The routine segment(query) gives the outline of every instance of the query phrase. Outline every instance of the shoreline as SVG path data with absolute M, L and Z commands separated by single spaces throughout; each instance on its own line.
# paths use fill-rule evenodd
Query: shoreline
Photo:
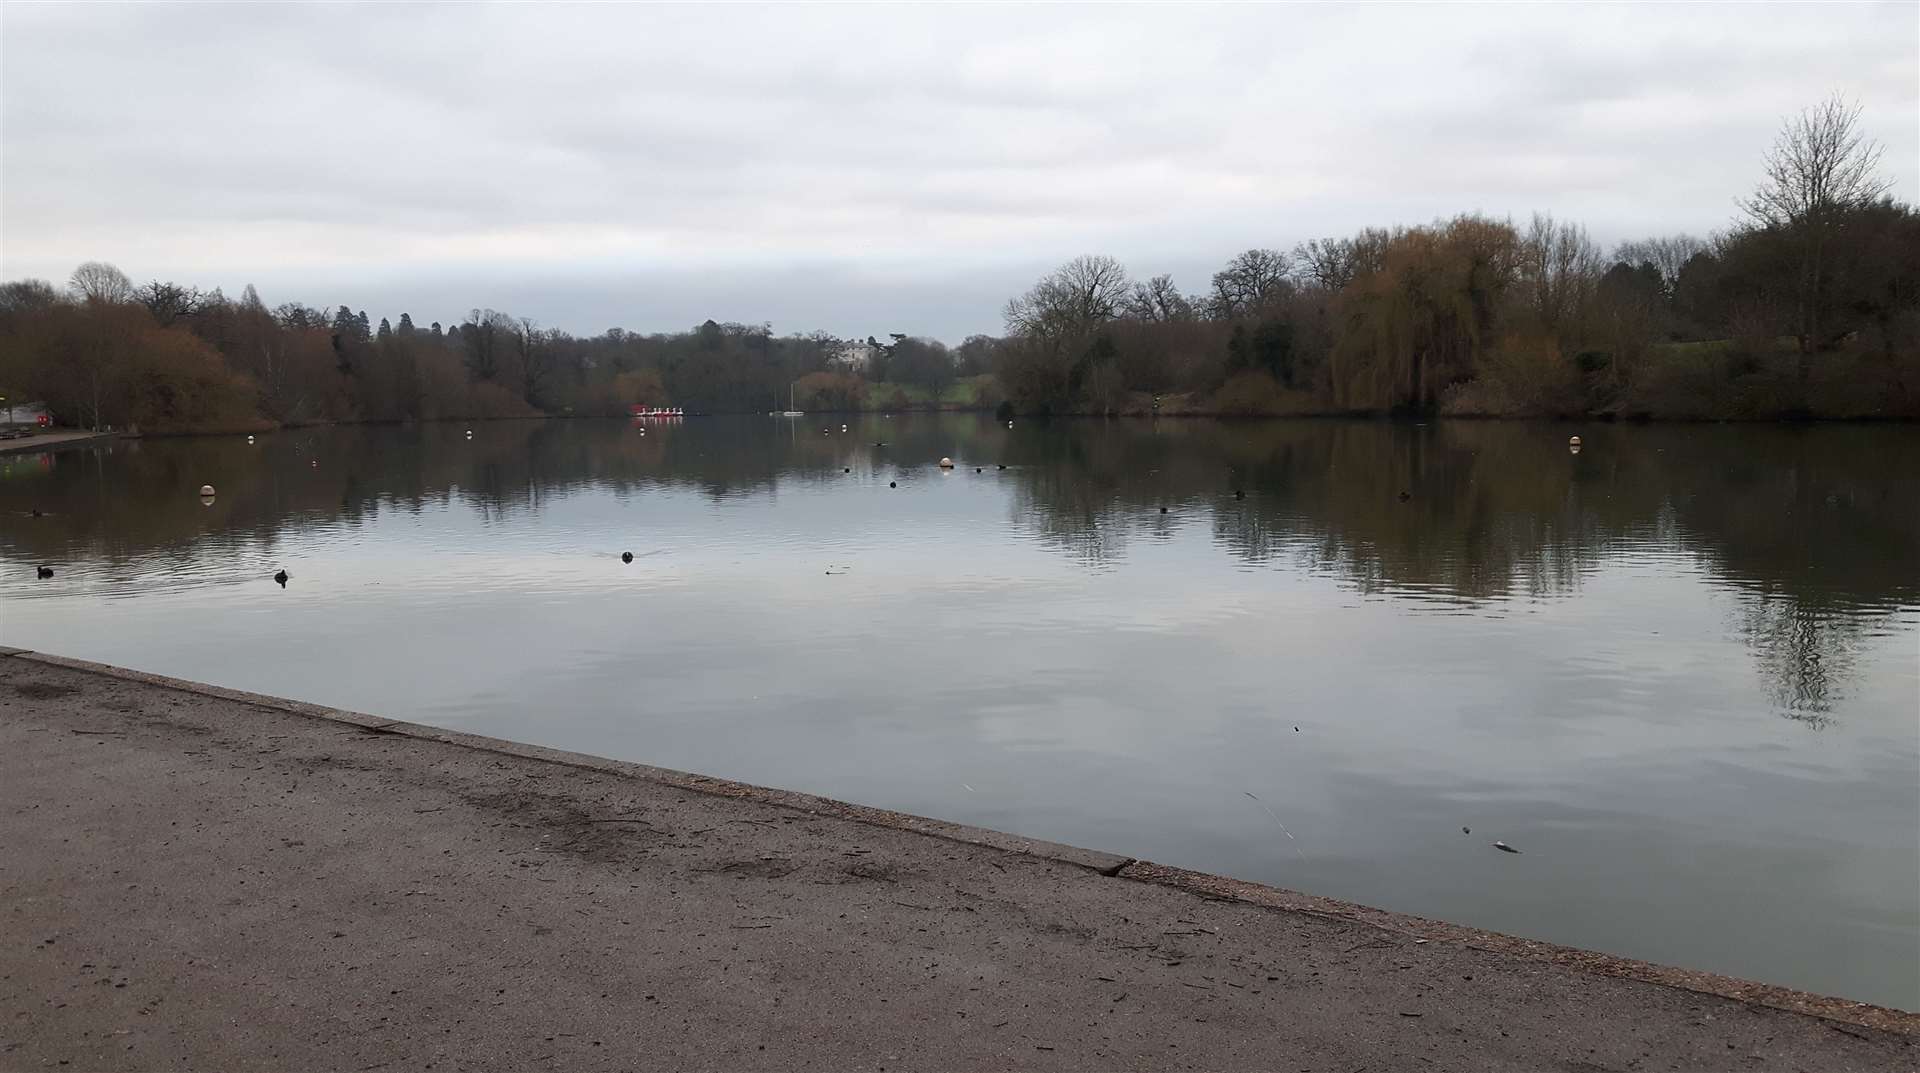
M 670 938 L 714 925 L 710 913 L 746 918 L 718 933 L 738 951 L 761 939 L 738 968 L 804 978 L 823 949 L 884 975 L 900 963 L 973 965 L 1031 1008 L 1067 1006 L 1107 1013 L 1130 990 L 1130 1013 L 1178 1035 L 1183 1059 L 1244 1067 L 1218 1032 L 1174 1003 L 1228 1001 L 1213 990 L 1266 990 L 1265 1003 L 1333 1003 L 1317 1015 L 1383 1019 L 1392 1030 L 1367 1047 L 1414 1047 L 1405 1034 L 1453 1030 L 1416 1046 L 1465 1041 L 1483 1058 L 1524 1043 L 1466 1029 L 1544 1016 L 1559 1035 L 1645 1033 L 1633 1043 L 1689 1069 L 1746 1057 L 1758 1038 L 1719 1039 L 1764 1022 L 1766 1042 L 1814 1048 L 1816 1067 L 1893 1068 L 1920 1056 L 1920 1014 L 1529 940 L 1104 853 L 823 798 L 409 723 L 18 649 L 0 649 L 0 733 L 16 747 L 0 763 L 0 829 L 17 852 L 0 873 L 0 903 L 36 914 L 33 952 L 0 954 L 0 1001 L 14 1016 L 40 993 L 35 958 L 92 944 L 88 964 L 209 955 L 193 941 L 149 950 L 88 931 L 126 926 L 193 931 L 181 913 L 260 915 L 253 925 L 289 935 L 368 934 L 378 948 L 438 923 L 406 895 L 470 899 L 469 913 L 522 889 L 532 860 L 567 858 L 568 882 L 538 895 L 548 917 L 601 917 L 607 905 L 659 906 L 647 950 L 660 946 L 684 987 L 720 983 L 705 960 L 722 947 Z M 836 974 L 810 983 L 836 1009 L 863 1009 L 868 1044 L 898 1047 L 911 998 L 892 1007 Z M 329 861 L 319 874 L 349 877 L 394 896 L 334 905 L 315 880 L 257 867 L 304 843 Z M 66 997 L 72 1011 L 29 1030 L 27 1055 L 52 1055 L 78 1024 L 125 1027 L 98 1004 L 125 994 L 83 990 Z M 1049 964 L 1003 964 L 1013 949 L 1064 942 L 1050 957 L 1125 983 L 1027 982 Z M 72 858 L 93 854 L 147 892 L 144 911 L 124 905 L 120 883 L 77 887 Z M 1554 1037 L 1486 1068 L 1529 1068 L 1609 1045 Z M 212 979 L 213 993 L 168 997 L 229 1019 L 243 998 Z M 1323 1031 L 1259 1006 L 1235 1033 Z M 534 949 L 520 984 L 555 986 L 572 970 Z M 754 913 L 816 927 L 790 951 Z M 451 832 L 439 856 L 403 846 L 420 828 Z M 1060 1065 L 1055 1043 L 1006 1053 L 1018 1064 Z M 285 885 L 291 909 L 255 906 L 260 883 Z M 941 1003 L 976 1001 L 978 982 L 934 987 Z M 454 889 L 411 873 L 416 863 L 467 877 Z M 491 995 L 485 973 L 447 997 Z M 846 933 L 849 895 L 858 894 L 861 935 Z M 132 828 L 160 821 L 166 852 Z M 716 1018 L 758 1017 L 717 997 Z M 611 893 L 635 883 L 649 893 L 633 904 Z M 1168 983 L 1166 969 L 1184 964 L 1203 973 Z M 386 1016 L 426 1024 L 401 1000 Z M 1374 998 L 1391 992 L 1401 1010 L 1373 1011 Z M 337 836 L 370 824 L 374 842 Z M 1035 921 L 1077 906 L 1056 928 Z M 774 1049 L 731 1060 L 774 1062 Z M 287 995 L 321 985 L 281 981 Z M 1094 1066 L 1134 1062 L 1116 1052 Z M 1015 895 L 996 886 L 1020 874 Z M 1674 1050 L 1680 1037 L 1710 1046 Z M 393 993 L 427 984 L 410 976 Z

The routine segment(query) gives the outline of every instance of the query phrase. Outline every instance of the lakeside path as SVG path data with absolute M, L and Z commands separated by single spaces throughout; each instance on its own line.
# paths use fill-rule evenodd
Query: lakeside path
M 78 445 L 90 442 L 109 440 L 117 437 L 117 433 L 102 433 L 86 431 L 60 431 L 39 434 L 11 440 L 0 440 L 0 454 L 23 453 Z
M 0 1069 L 913 1069 L 1643 1070 L 1899 1070 L 1920 1067 L 1920 1016 L 1521 940 L 1199 874 L 816 798 L 510 743 L 0 648 Z

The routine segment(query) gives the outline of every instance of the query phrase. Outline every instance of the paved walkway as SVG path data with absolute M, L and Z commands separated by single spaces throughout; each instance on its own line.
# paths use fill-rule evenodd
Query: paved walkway
M 85 431 L 56 431 L 14 439 L 0 439 L 0 454 L 18 453 L 49 449 L 62 446 L 70 446 L 89 441 L 111 439 L 117 434 Z
M 1920 1067 L 1920 1017 L 1621 961 L 851 805 L 520 746 L 0 650 L 0 1069 L 743 1069 L 1812 1070 L 1894 1070 Z

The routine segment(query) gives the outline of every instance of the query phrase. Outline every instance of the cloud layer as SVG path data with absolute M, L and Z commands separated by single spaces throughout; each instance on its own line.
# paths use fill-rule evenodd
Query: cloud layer
M 679 328 L 708 317 L 773 321 L 777 330 L 908 331 L 948 337 L 998 328 L 998 303 L 1051 264 L 1087 250 L 1118 254 L 1141 273 L 1172 271 L 1191 288 L 1235 250 L 1472 210 L 1521 215 L 1538 208 L 1583 221 L 1602 239 L 1724 225 L 1783 116 L 1838 90 L 1860 101 L 1902 198 L 1920 198 L 1920 7 L 1899 5 L 1151 7 L 8 5 L 0 16 L 0 275 L 62 278 L 80 259 L 112 259 L 133 275 L 261 287 L 265 295 L 446 321 L 476 304 L 512 309 L 574 330 Z

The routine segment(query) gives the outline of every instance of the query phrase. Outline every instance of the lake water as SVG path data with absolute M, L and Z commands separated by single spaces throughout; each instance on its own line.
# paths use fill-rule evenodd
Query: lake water
M 1005 422 L 950 416 L 693 418 L 674 425 L 566 421 L 306 430 L 259 437 L 129 442 L 46 455 L 0 456 L 0 642 L 499 736 L 806 791 L 1078 844 L 1564 943 L 1920 1010 L 1920 431 L 1910 427 L 1561 426 L 1488 423 Z

